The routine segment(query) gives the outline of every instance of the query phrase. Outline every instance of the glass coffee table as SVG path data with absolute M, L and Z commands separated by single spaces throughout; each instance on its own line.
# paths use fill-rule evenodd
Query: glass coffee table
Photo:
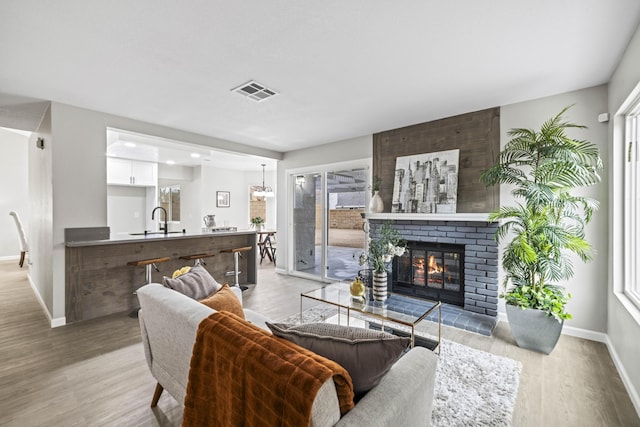
M 348 326 L 354 312 L 360 315 L 356 317 L 366 320 L 369 328 L 388 330 L 393 334 L 411 337 L 411 348 L 417 343 L 434 351 L 439 349 L 441 337 L 441 303 L 437 301 L 426 300 L 395 293 L 389 293 L 389 297 L 384 303 L 351 297 L 349 283 L 339 282 L 326 285 L 320 288 L 307 292 L 301 293 L 300 308 L 300 320 L 302 324 L 303 303 L 305 299 L 318 301 L 338 307 L 338 323 L 340 323 L 341 311 L 346 310 L 346 321 Z M 415 328 L 418 323 L 437 310 L 437 320 L 433 320 L 437 325 L 437 338 L 416 337 Z M 389 322 L 407 327 L 410 332 L 392 326 L 385 328 L 385 322 Z

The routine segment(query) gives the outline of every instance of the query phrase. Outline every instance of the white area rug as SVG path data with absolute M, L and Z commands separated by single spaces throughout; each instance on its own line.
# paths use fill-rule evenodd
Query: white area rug
M 474 349 L 442 338 L 438 367 L 431 425 L 436 427 L 467 426 L 506 426 L 510 425 L 517 394 L 522 366 L 520 362 Z M 337 310 L 327 306 L 315 306 L 303 312 L 303 323 L 323 321 L 335 322 Z M 300 315 L 293 315 L 278 322 L 300 324 Z M 415 334 L 422 335 L 419 331 Z

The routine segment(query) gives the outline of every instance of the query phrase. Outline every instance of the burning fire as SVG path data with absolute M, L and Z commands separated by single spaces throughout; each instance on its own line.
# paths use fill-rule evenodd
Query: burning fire
M 428 283 L 442 285 L 443 279 L 440 273 L 444 272 L 444 267 L 436 262 L 435 256 L 430 255 L 427 262 L 424 258 L 414 258 L 413 263 L 414 270 L 413 279 L 415 285 L 425 285 L 425 274 L 426 272 Z M 426 269 L 425 266 L 425 260 L 426 261 Z
M 428 264 L 427 265 L 429 274 L 438 273 L 444 272 L 443 271 L 443 267 L 440 265 L 435 261 L 435 258 L 432 254 L 429 258 Z

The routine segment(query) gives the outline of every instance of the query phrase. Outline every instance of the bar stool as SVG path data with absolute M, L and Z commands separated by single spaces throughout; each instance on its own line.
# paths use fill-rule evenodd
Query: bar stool
M 220 250 L 220 253 L 233 253 L 234 257 L 234 271 L 229 271 L 225 273 L 225 276 L 231 276 L 231 275 L 235 276 L 235 281 L 234 286 L 239 286 L 243 290 L 247 290 L 248 287 L 239 285 L 239 274 L 242 274 L 239 270 L 239 257 L 242 257 L 242 252 L 253 250 L 253 246 L 247 246 L 245 247 L 233 248 Z
M 212 253 L 201 253 L 199 254 L 194 254 L 190 255 L 180 256 L 179 259 L 188 260 L 194 260 L 194 266 L 199 264 L 206 265 L 204 258 L 214 257 L 216 255 Z
M 145 284 L 152 283 L 152 273 L 151 269 L 154 268 L 158 272 L 160 271 L 156 264 L 159 263 L 170 261 L 171 258 L 167 257 L 162 257 L 158 258 L 148 259 L 132 261 L 127 262 L 127 265 L 137 267 L 141 266 L 145 266 Z M 138 316 L 138 309 L 130 313 L 129 316 L 134 318 Z M 134 290 L 133 295 L 137 294 Z

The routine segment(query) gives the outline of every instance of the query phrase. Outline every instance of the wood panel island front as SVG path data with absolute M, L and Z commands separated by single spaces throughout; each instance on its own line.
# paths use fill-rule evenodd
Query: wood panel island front
M 100 240 L 86 240 L 66 241 L 65 258 L 66 277 L 65 308 L 66 322 L 70 323 L 122 312 L 131 312 L 139 306 L 134 291 L 145 284 L 145 268 L 126 265 L 132 261 L 168 257 L 169 261 L 158 264 L 159 272 L 152 269 L 152 282 L 162 283 L 163 276 L 170 277 L 175 270 L 187 265 L 192 266 L 194 262 L 179 258 L 196 254 L 209 253 L 216 256 L 206 258 L 204 267 L 220 283 L 233 283 L 235 278 L 224 274 L 234 270 L 233 254 L 220 252 L 226 249 L 250 246 L 254 249 L 244 253 L 240 259 L 239 268 L 241 272 L 239 279 L 240 284 L 255 284 L 257 279 L 256 232 L 248 229 L 247 231 L 227 231 L 192 234 L 185 233 L 171 234 L 152 234 L 144 236 L 134 236 L 130 235 Z

